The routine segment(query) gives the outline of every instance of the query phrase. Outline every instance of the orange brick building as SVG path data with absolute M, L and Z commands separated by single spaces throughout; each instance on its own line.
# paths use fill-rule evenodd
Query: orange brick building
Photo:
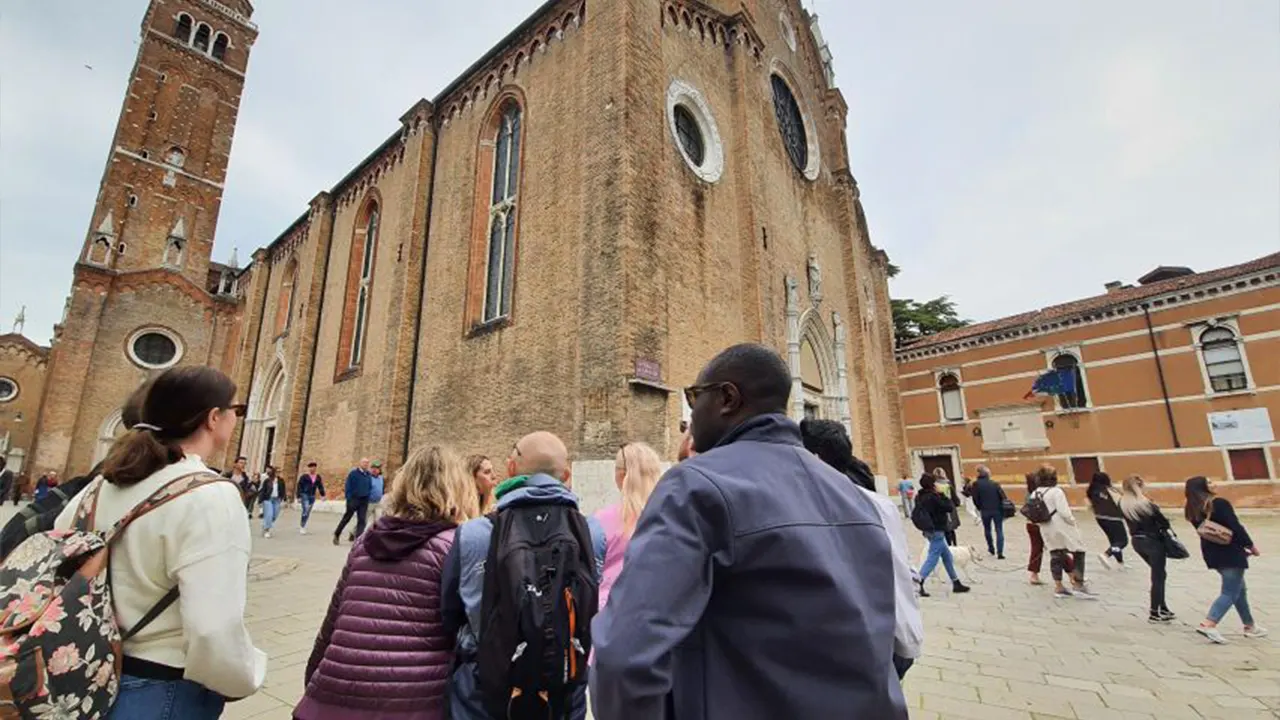
M 999 480 L 1022 488 L 1022 475 L 1042 463 L 1053 464 L 1071 484 L 1072 501 L 1083 501 L 1082 488 L 1097 470 L 1105 470 L 1117 483 L 1130 474 L 1142 475 L 1162 503 L 1181 504 L 1183 480 L 1201 474 L 1219 483 L 1220 492 L 1243 506 L 1280 506 L 1280 448 L 1273 427 L 1280 414 L 1280 253 L 1242 264 L 1197 274 L 1186 268 L 1161 267 L 1141 278 L 1136 286 L 1109 283 L 1105 294 L 926 337 L 897 351 L 904 419 L 913 473 L 943 467 L 953 478 L 957 472 L 973 478 L 977 464 L 987 464 Z M 1037 377 L 1052 369 L 1073 369 L 1074 392 L 1024 399 Z
M 872 245 L 845 146 L 846 111 L 817 22 L 796 0 L 549 0 L 433 99 L 411 102 L 391 135 L 337 183 L 313 196 L 305 213 L 257 252 L 244 270 L 209 263 L 210 246 L 249 47 L 256 34 L 246 1 L 153 0 L 144 20 L 142 47 L 64 321 L 53 343 L 35 465 L 85 468 L 118 430 L 119 405 L 136 384 L 168 364 L 200 361 L 231 372 L 250 404 L 236 447 L 254 470 L 273 463 L 290 479 L 310 459 L 332 478 L 362 456 L 386 459 L 393 469 L 417 445 L 435 441 L 502 459 L 522 434 L 544 428 L 563 436 L 576 459 L 577 487 L 591 502 L 612 492 L 613 456 L 622 441 L 643 440 L 672 457 L 685 409 L 679 391 L 718 350 L 741 341 L 763 341 L 787 357 L 793 374 L 793 415 L 838 419 L 850 429 L 857 453 L 887 478 L 903 473 L 906 454 L 896 383 L 885 254 Z

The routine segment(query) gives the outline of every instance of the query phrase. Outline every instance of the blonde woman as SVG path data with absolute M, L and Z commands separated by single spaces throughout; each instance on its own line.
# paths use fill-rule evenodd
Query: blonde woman
M 1148 499 L 1143 490 L 1144 480 L 1135 474 L 1123 480 L 1119 504 L 1119 509 L 1129 529 L 1135 551 L 1149 565 L 1151 572 L 1149 623 L 1168 623 L 1176 617 L 1167 607 L 1165 597 L 1167 552 L 1164 537 L 1170 530 L 1170 524 L 1157 505 Z
M 601 510 L 595 516 L 602 526 L 606 536 L 606 552 L 602 579 L 599 589 L 599 608 L 603 609 L 606 605 L 610 590 L 622 570 L 625 552 L 637 521 L 662 473 L 661 463 L 658 455 L 649 445 L 642 443 L 631 443 L 622 447 L 617 454 L 615 462 L 615 482 L 621 493 L 620 501 Z
M 493 465 L 487 456 L 480 454 L 475 454 L 467 457 L 466 462 L 468 472 L 473 480 L 479 503 L 477 516 L 489 513 L 493 510 L 494 501 L 494 491 L 497 485 Z
M 396 717 L 405 720 L 440 720 L 446 716 L 448 683 L 453 660 L 454 638 L 446 629 L 439 608 L 445 559 L 453 543 L 456 525 L 478 515 L 476 489 L 461 458 L 446 448 L 432 445 L 416 451 L 399 471 L 385 503 L 386 512 L 367 533 L 360 535 L 348 558 L 306 668 L 306 691 L 293 716 L 298 720 L 317 720 Z

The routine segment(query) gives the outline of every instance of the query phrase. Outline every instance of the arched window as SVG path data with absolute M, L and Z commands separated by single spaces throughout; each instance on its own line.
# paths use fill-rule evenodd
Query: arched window
M 166 156 L 166 162 L 170 165 L 180 168 L 185 164 L 185 152 L 180 148 L 175 146 L 170 148 Z
M 1060 371 L 1070 371 L 1070 385 L 1072 391 L 1058 395 L 1059 405 L 1065 409 L 1076 409 L 1088 407 L 1088 401 L 1082 372 L 1077 357 L 1070 353 L 1061 353 L 1054 357 L 1052 364 L 1053 369 Z
M 376 199 L 370 197 L 359 216 L 352 239 L 347 282 L 348 291 L 346 296 L 339 342 L 339 373 L 359 367 L 363 358 L 363 347 L 367 340 L 368 319 L 371 312 L 372 285 L 380 223 L 380 207 Z
M 1246 389 L 1248 384 L 1243 355 L 1236 334 L 1228 327 L 1219 326 L 1203 331 L 1200 336 L 1200 348 L 1206 372 L 1213 392 L 1229 392 Z
M 188 44 L 191 42 L 193 23 L 192 17 L 186 13 L 180 13 L 177 18 L 173 35 L 177 39 Z
M 211 27 L 204 23 L 200 23 L 197 27 L 192 42 L 193 47 L 203 52 L 208 52 L 211 38 Z
M 110 239 L 104 236 L 98 236 L 90 246 L 87 260 L 89 263 L 102 266 L 106 266 L 110 264 L 112 245 Z
M 212 51 L 212 57 L 219 61 L 225 61 L 226 51 L 230 40 L 226 34 L 220 32 L 215 35 Z
M 181 238 L 170 237 L 166 245 L 162 263 L 164 266 L 177 269 L 182 267 L 184 251 L 184 242 Z
M 514 279 L 516 227 L 521 135 L 521 108 L 516 102 L 509 102 L 503 111 L 495 139 L 492 187 L 490 198 L 484 308 L 481 320 L 486 322 L 510 315 Z
M 297 264 L 296 259 L 291 259 L 285 269 L 277 303 L 276 330 L 277 335 L 282 334 L 290 328 L 295 298 L 297 274 Z
M 938 383 L 938 390 L 940 394 L 943 420 L 949 422 L 956 422 L 964 420 L 964 414 L 962 392 L 958 377 L 952 373 L 946 373 L 940 376 Z
M 797 169 L 804 172 L 808 164 L 808 141 L 802 113 L 795 97 L 786 82 L 781 76 L 774 74 L 771 78 L 775 113 L 785 149 Z

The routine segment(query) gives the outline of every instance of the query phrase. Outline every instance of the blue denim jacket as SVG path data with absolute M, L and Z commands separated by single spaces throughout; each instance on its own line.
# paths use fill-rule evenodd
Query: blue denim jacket
M 457 531 L 454 543 L 446 560 L 442 577 L 442 614 L 447 632 L 457 627 L 457 653 L 464 658 L 473 657 L 478 647 L 478 632 L 484 583 L 484 565 L 487 558 L 493 526 L 487 515 L 465 522 Z M 559 504 L 578 506 L 578 498 L 557 479 L 545 474 L 536 474 L 529 477 L 524 485 L 503 495 L 497 502 L 497 510 L 518 505 Z M 461 662 L 454 672 L 450 702 L 453 720 L 489 720 L 480 701 L 473 662 Z M 602 575 L 606 549 L 606 536 L 603 528 L 594 517 L 586 517 L 595 557 L 597 583 Z M 586 717 L 585 687 L 582 696 L 575 701 L 571 717 L 576 720 Z

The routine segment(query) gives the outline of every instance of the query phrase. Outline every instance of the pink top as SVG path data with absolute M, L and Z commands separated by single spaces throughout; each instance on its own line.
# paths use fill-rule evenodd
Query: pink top
M 605 609 L 610 590 L 621 572 L 629 538 L 624 536 L 622 504 L 616 503 L 598 511 L 594 516 L 601 525 L 606 537 L 606 554 L 603 569 L 603 575 L 599 588 L 598 608 Z

